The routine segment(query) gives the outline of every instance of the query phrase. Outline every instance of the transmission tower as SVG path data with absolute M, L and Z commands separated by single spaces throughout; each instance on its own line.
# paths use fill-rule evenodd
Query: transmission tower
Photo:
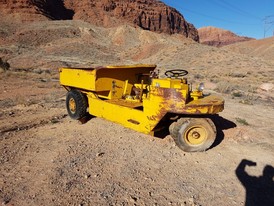
M 264 23 L 264 38 L 266 37 L 266 33 L 271 29 L 274 24 L 274 15 L 271 15 L 267 16 L 263 19 Z M 274 29 L 273 31 L 273 37 L 274 35 Z

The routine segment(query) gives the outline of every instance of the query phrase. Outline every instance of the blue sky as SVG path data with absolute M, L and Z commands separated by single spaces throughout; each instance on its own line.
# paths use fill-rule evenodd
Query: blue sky
M 194 24 L 195 28 L 200 28 L 206 26 L 212 26 L 229 30 L 241 36 L 245 36 L 252 37 L 258 39 L 273 36 L 274 28 L 274 0 L 161 0 L 166 4 L 177 9 L 185 18 L 188 22 Z

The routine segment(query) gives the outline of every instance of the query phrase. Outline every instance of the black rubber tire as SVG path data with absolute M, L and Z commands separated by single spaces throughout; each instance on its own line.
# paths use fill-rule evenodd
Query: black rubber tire
M 212 120 L 208 118 L 182 118 L 172 124 L 171 124 L 169 128 L 170 134 L 173 138 L 177 146 L 184 151 L 189 152 L 201 152 L 206 150 L 210 148 L 210 147 L 214 142 L 215 141 L 217 132 L 216 133 L 216 128 Z M 191 144 L 191 141 L 188 141 L 188 135 L 190 130 L 191 132 L 191 129 L 195 130 L 196 126 L 198 128 L 205 133 L 204 138 L 201 138 L 201 142 L 198 143 L 200 144 Z
M 66 105 L 67 111 L 70 117 L 73 119 L 79 120 L 87 115 L 87 111 L 88 103 L 87 98 L 84 94 L 77 90 L 71 90 L 67 93 L 66 100 Z M 72 108 L 71 103 L 75 105 Z

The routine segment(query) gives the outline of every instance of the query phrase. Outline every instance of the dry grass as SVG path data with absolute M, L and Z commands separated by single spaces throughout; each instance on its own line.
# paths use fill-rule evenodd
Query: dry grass
M 14 101 L 15 104 L 18 105 L 30 106 L 36 104 L 38 104 L 40 101 L 38 97 L 34 98 L 36 97 L 28 97 L 21 95 L 17 95 Z
M 246 120 L 246 119 L 241 118 L 237 117 L 236 120 L 237 122 L 243 125 L 248 126 L 249 124 Z
M 216 89 L 215 90 L 220 93 L 229 94 L 235 90 L 238 89 L 239 86 L 235 85 L 232 84 L 227 82 L 221 81 L 222 82 L 218 82 L 217 85 Z

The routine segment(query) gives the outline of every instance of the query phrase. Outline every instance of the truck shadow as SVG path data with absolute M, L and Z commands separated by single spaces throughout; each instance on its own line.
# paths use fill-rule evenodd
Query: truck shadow
M 80 124 L 85 124 L 91 120 L 91 119 L 95 117 L 93 116 L 88 113 L 87 113 L 84 117 L 78 120 Z
M 224 135 L 223 130 L 225 130 L 236 127 L 237 126 L 235 123 L 216 114 L 217 115 L 214 115 L 207 118 L 209 118 L 213 121 L 216 127 L 217 133 L 215 141 L 209 149 L 213 148 L 220 144 L 223 140 L 224 139 Z M 160 123 L 160 127 L 164 129 L 162 129 L 154 133 L 154 136 L 162 139 L 171 134 L 169 132 L 169 127 L 170 123 L 168 123 L 164 121 Z M 90 120 L 95 117 L 87 113 L 84 117 L 78 120 L 81 124 L 84 124 L 90 121 Z
M 209 149 L 213 148 L 220 144 L 223 140 L 224 139 L 224 135 L 223 131 L 228 129 L 235 128 L 237 125 L 233 122 L 218 115 L 218 114 L 216 115 L 215 115 L 211 118 L 214 123 L 216 127 L 217 133 L 215 141 Z
M 256 162 L 251 161 L 246 159 L 243 159 L 237 167 L 235 171 L 237 177 L 244 187 L 246 191 L 246 197 L 245 206 L 254 206 L 258 205 L 267 206 L 273 206 L 274 204 L 274 179 L 273 181 L 274 175 L 274 168 L 270 165 L 266 165 L 263 170 L 263 174 L 260 176 L 252 176 L 248 174 L 245 170 L 247 167 L 254 167 L 257 165 Z

